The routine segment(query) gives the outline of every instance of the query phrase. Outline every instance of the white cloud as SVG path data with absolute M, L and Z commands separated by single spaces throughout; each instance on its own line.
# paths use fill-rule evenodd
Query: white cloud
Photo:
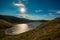
M 22 0 L 25 1 L 29 1 L 27 0 Z
M 60 10 L 55 12 L 58 14 L 60 14 Z
M 18 14 L 19 16 L 17 17 L 24 18 L 34 20 L 41 20 L 39 19 L 44 20 L 50 20 L 55 18 L 56 17 L 51 14 L 49 16 L 48 14 L 42 15 L 34 15 L 28 14 L 22 15 L 24 14 Z M 22 17 L 23 16 L 25 17 Z
M 35 12 L 42 12 L 44 10 L 35 10 Z
M 54 17 L 56 16 L 51 14 L 53 13 L 51 13 L 43 15 L 44 19 L 49 20 L 56 18 Z
M 41 15 L 36 15 L 26 14 L 22 15 L 24 14 L 17 14 L 16 13 L 17 17 L 29 19 L 34 20 L 38 20 L 42 18 L 42 17 L 39 16 Z
M 17 14 L 16 13 L 17 17 L 26 18 L 29 16 L 26 14 Z
M 50 16 L 54 16 L 53 13 L 49 13 Z
M 60 10 L 49 10 L 49 12 L 52 12 L 48 14 L 52 15 L 52 13 L 56 14 L 60 14 Z
M 49 10 L 49 12 L 56 12 L 58 10 Z
M 22 4 L 12 3 L 16 6 L 24 6 L 24 4 Z
M 45 14 L 45 15 L 42 16 L 47 17 L 49 16 Z

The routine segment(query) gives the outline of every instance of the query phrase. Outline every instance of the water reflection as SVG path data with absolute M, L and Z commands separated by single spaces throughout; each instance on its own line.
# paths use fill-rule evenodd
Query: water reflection
M 32 29 L 36 26 L 40 25 L 40 23 L 30 22 L 32 23 L 28 23 L 18 24 L 13 25 L 13 27 L 11 28 L 6 29 L 5 33 L 9 35 L 14 35 L 26 32 Z
M 29 26 L 26 24 L 17 24 L 13 26 L 13 27 L 6 30 L 6 34 L 13 35 L 22 33 L 27 31 L 30 30 Z

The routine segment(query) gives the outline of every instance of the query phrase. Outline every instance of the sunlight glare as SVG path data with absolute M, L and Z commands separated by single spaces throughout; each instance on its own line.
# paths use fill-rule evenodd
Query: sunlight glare
M 20 11 L 23 13 L 26 11 L 24 7 L 23 7 L 19 9 L 21 10 Z

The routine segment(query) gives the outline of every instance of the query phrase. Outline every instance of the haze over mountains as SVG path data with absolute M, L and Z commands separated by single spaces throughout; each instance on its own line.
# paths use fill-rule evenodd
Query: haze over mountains
M 44 22 L 49 20 L 32 20 L 23 18 L 19 18 L 17 17 L 4 15 L 0 15 L 0 19 L 2 19 L 12 23 L 22 23 L 33 22 L 31 21 L 35 22 L 33 21 L 38 22 L 40 21 L 41 22 L 45 21 Z
M 22 18 L 18 18 L 13 16 L 1 15 L 0 14 L 0 19 L 2 19 L 9 22 L 14 23 L 21 23 L 28 22 L 30 20 Z

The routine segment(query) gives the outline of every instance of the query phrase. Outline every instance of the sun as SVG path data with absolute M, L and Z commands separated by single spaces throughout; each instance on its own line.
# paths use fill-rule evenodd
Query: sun
M 23 13 L 27 10 L 23 7 L 21 8 L 20 9 L 21 13 Z

